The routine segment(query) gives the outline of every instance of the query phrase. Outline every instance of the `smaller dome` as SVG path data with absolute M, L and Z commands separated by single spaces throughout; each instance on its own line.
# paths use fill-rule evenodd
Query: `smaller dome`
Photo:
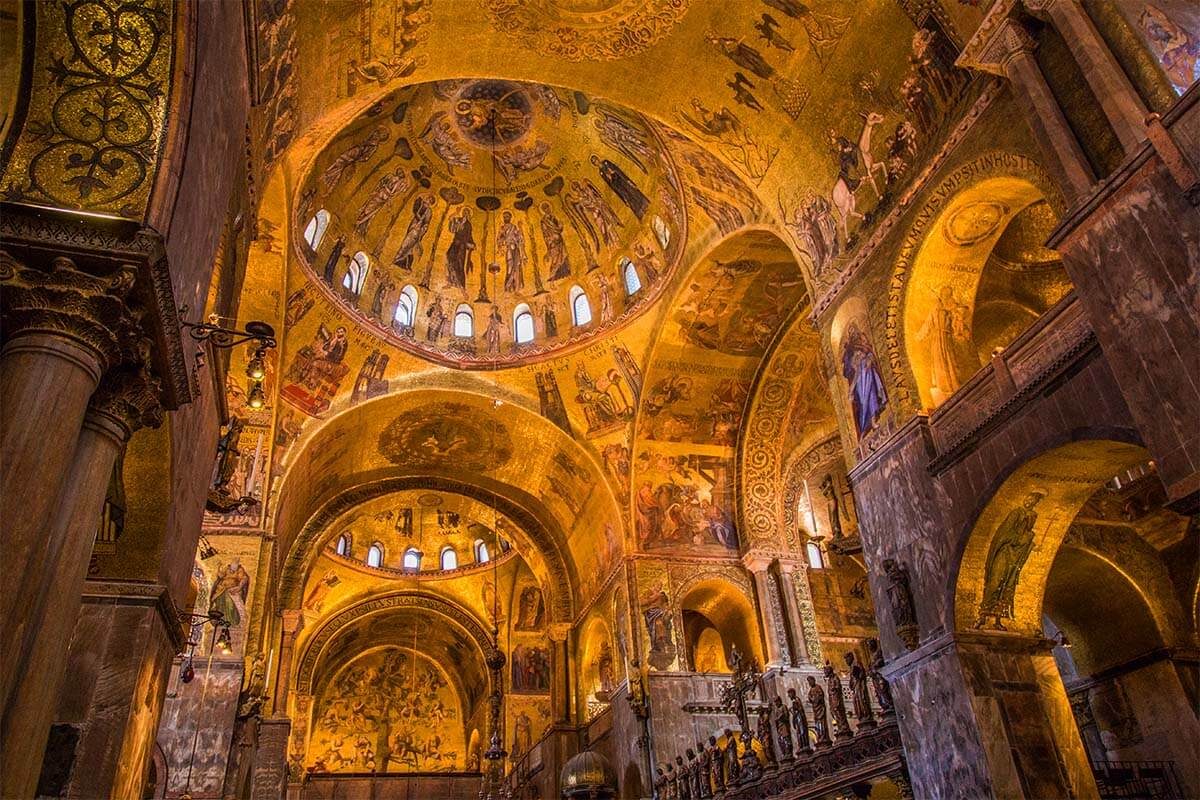
M 583 751 L 570 758 L 564 766 L 560 776 L 561 794 L 563 798 L 593 798 L 597 800 L 615 798 L 618 784 L 615 771 L 604 756 L 592 751 Z

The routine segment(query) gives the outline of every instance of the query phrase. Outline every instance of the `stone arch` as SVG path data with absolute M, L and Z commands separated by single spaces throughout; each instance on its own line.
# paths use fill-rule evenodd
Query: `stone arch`
M 728 659 L 731 646 L 735 645 L 744 658 L 754 659 L 760 664 L 764 664 L 764 649 L 758 633 L 759 628 L 753 606 L 742 591 L 727 579 L 718 577 L 703 577 L 679 589 L 679 607 L 683 622 L 683 639 L 685 647 L 685 664 L 697 671 L 728 671 Z M 711 652 L 710 641 L 719 644 L 719 652 Z
M 608 702 L 608 693 L 614 689 L 617 681 L 617 653 L 611 628 L 602 615 L 593 612 L 581 626 L 577 646 L 578 682 L 580 697 L 580 707 L 586 718 L 591 702 Z M 607 658 L 609 674 L 605 674 L 604 662 Z
M 1041 611 L 1048 572 L 1073 519 L 1086 500 L 1119 471 L 1149 460 L 1148 453 L 1139 445 L 1111 439 L 1080 439 L 1053 446 L 1019 463 L 997 479 L 998 487 L 986 496 L 986 504 L 970 524 L 954 580 L 954 620 L 956 629 L 994 628 L 1036 635 L 1042 630 Z
M 909 360 L 906 319 L 909 298 L 913 293 L 922 249 L 930 235 L 941 228 L 944 216 L 965 193 L 987 181 L 1007 181 L 1011 187 L 1021 184 L 1046 201 L 1055 214 L 1062 214 L 1065 205 L 1061 194 L 1048 174 L 1037 162 L 1025 156 L 1003 151 L 987 153 L 957 168 L 930 191 L 925 202 L 916 212 L 900 246 L 890 281 L 885 328 L 888 369 L 896 394 L 897 410 L 907 415 L 924 407 L 919 381 Z M 977 241 L 981 243 L 997 233 L 993 230 Z M 999 228 L 1001 221 L 997 221 L 994 227 Z

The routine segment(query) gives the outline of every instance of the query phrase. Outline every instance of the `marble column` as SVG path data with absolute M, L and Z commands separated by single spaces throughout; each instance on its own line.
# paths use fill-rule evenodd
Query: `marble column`
M 162 417 L 153 382 L 143 368 L 118 369 L 105 377 L 88 410 L 56 514 L 46 532 L 50 545 L 43 567 L 53 572 L 54 595 L 39 598 L 30 616 L 39 620 L 36 635 L 26 638 L 20 659 L 23 669 L 16 677 L 14 698 L 5 715 L 5 731 L 24 731 L 22 735 L 5 736 L 3 748 L 5 796 L 24 796 L 34 791 L 65 668 L 66 657 L 81 604 L 87 568 L 112 472 L 120 451 L 133 431 L 145 424 L 157 425 Z
M 290 720 L 284 716 L 259 719 L 250 796 L 251 800 L 280 800 L 284 797 L 288 775 L 287 747 L 291 726 Z
M 0 681 L 3 685 L 3 741 L 28 736 L 32 732 L 8 728 L 8 713 L 18 677 L 28 668 L 21 661 L 41 624 L 35 613 L 48 594 L 60 592 L 48 552 L 58 544 L 47 533 L 72 467 L 88 404 L 105 370 L 118 361 L 122 340 L 132 327 L 124 299 L 133 283 L 133 272 L 124 270 L 111 277 L 99 278 L 78 270 L 70 259 L 55 258 L 47 270 L 31 268 L 0 253 L 0 327 L 4 343 L 0 355 L 0 458 L 5 478 L 0 484 L 0 515 L 4 520 L 2 539 L 5 556 L 0 562 Z
M 43 763 L 42 782 L 53 776 L 57 785 L 45 788 L 49 795 L 82 800 L 100 797 L 127 800 L 142 798 L 174 655 L 184 644 L 184 633 L 166 587 L 151 583 L 131 581 L 87 582 L 76 625 L 49 745 Z
M 1047 17 L 1062 36 L 1125 152 L 1129 154 L 1146 139 L 1145 121 L 1147 108 L 1107 45 L 1079 0 L 1025 0 L 1026 7 L 1033 13 Z
M 1034 56 L 1036 43 L 1019 22 L 1006 18 L 992 24 L 984 23 L 965 49 L 958 63 L 1005 77 L 1011 82 L 1014 96 L 1035 139 L 1044 153 L 1047 166 L 1055 176 L 1068 200 L 1072 201 L 1088 193 L 1095 182 L 1095 175 L 1070 125 L 1057 102 Z
M 752 553 L 743 557 L 743 563 L 752 576 L 754 584 L 762 636 L 765 647 L 766 663 L 763 668 L 788 666 L 791 660 L 784 623 L 784 617 L 777 584 L 770 572 L 770 566 L 772 559 L 766 556 Z
M 275 715 L 282 715 L 287 712 L 289 700 L 290 680 L 293 670 L 293 659 L 295 642 L 303 625 L 303 614 L 298 610 L 283 610 L 281 614 L 282 620 L 280 638 L 279 663 L 272 707 Z
M 803 563 L 779 560 L 779 576 L 787 626 L 792 644 L 792 666 L 818 666 L 820 658 L 819 646 L 811 602 L 811 594 L 808 590 L 807 570 Z M 802 602 L 806 603 L 807 607 L 802 607 Z M 818 652 L 813 652 L 814 646 Z
M 549 637 L 551 641 L 551 664 L 552 672 L 551 699 L 553 723 L 570 723 L 572 718 L 571 712 L 570 659 L 568 643 L 571 625 L 564 623 L 554 623 L 549 626 Z

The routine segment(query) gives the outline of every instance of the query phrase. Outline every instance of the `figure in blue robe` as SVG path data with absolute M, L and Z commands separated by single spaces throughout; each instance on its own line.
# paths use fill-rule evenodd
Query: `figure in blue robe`
M 851 324 L 847 330 L 842 349 L 843 374 L 849 385 L 856 429 L 860 438 L 871 430 L 887 403 L 886 391 L 876 363 L 874 352 L 864 333 L 855 324 Z

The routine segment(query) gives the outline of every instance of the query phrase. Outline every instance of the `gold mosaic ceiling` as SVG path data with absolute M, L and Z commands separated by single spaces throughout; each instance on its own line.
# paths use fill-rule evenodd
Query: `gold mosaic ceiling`
M 579 93 L 540 84 L 480 79 L 435 82 L 403 88 L 355 119 L 317 155 L 302 188 L 296 242 L 309 276 L 358 324 L 394 344 L 436 362 L 459 367 L 505 366 L 548 357 L 618 328 L 641 313 L 663 289 L 683 250 L 685 225 L 679 179 L 655 131 L 640 115 Z M 574 302 L 581 291 L 588 296 L 586 312 Z

